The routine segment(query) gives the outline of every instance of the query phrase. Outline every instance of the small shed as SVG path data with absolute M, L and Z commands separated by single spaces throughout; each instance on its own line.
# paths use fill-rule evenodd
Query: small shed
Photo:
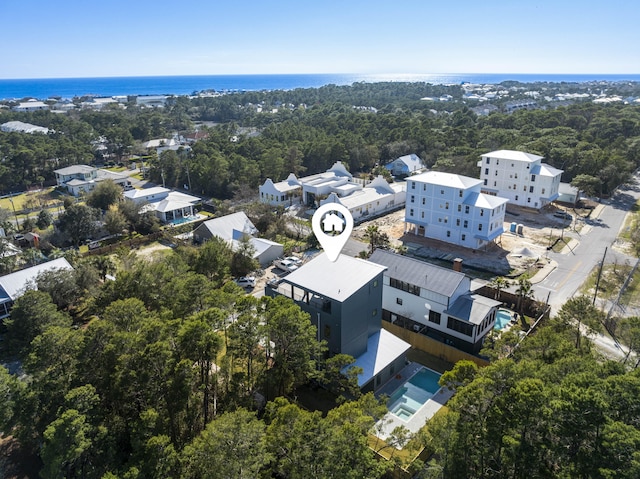
M 560 182 L 559 186 L 557 202 L 567 204 L 572 206 L 576 205 L 579 199 L 579 192 L 578 188 L 572 186 L 568 183 Z

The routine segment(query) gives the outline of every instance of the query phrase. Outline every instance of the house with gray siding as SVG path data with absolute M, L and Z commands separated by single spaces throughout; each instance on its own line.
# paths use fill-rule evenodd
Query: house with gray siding
M 327 341 L 329 355 L 348 354 L 356 359 L 355 365 L 362 368 L 363 372 L 358 378 L 358 382 L 363 391 L 376 390 L 404 366 L 409 344 L 381 328 L 384 266 L 341 254 L 334 263 L 322 253 L 287 276 L 266 286 L 265 294 L 272 297 L 282 295 L 292 299 L 303 310 L 310 314 L 310 320 L 317 327 L 318 340 Z

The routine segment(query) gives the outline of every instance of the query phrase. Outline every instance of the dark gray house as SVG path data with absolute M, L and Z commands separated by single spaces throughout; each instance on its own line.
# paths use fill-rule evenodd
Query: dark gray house
M 409 344 L 381 328 L 382 308 L 382 288 L 384 267 L 361 259 L 340 255 L 336 262 L 332 262 L 322 253 L 306 264 L 277 282 L 268 284 L 264 292 L 270 296 L 283 295 L 290 298 L 311 316 L 311 321 L 316 325 L 319 340 L 327 341 L 330 356 L 341 353 L 353 356 L 356 360 L 356 365 L 362 368 L 363 372 L 359 377 L 359 385 L 364 391 L 376 389 L 389 379 L 404 366 Z

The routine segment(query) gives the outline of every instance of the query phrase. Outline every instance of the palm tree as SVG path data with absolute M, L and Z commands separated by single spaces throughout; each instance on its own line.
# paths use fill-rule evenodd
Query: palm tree
M 494 278 L 489 285 L 489 286 L 495 290 L 495 294 L 494 299 L 500 301 L 501 291 L 506 288 L 510 286 L 510 282 L 505 278 L 501 276 Z
M 532 299 L 533 295 L 532 283 L 531 282 L 528 274 L 523 274 L 518 278 L 517 283 L 518 286 L 516 290 L 516 294 L 518 295 L 518 310 L 522 317 L 523 315 L 523 305 L 524 299 Z
M 379 234 L 379 230 L 378 226 L 374 225 L 368 225 L 364 233 L 365 238 L 369 239 L 370 247 L 370 254 L 372 254 L 375 248 Z

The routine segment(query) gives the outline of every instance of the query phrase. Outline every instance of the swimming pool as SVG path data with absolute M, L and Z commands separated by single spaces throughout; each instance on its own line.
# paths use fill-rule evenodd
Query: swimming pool
M 404 421 L 408 421 L 427 401 L 437 393 L 440 388 L 438 382 L 441 375 L 427 368 L 423 368 L 410 378 L 391 395 L 388 401 L 388 409 L 396 416 Z
M 178 225 L 186 223 L 194 220 L 195 218 L 196 217 L 188 216 L 187 217 L 183 217 L 175 219 L 170 221 L 170 223 L 174 225 Z
M 496 322 L 495 320 L 494 330 L 498 331 L 503 329 L 511 320 L 511 311 L 503 309 L 499 309 L 496 316 Z

